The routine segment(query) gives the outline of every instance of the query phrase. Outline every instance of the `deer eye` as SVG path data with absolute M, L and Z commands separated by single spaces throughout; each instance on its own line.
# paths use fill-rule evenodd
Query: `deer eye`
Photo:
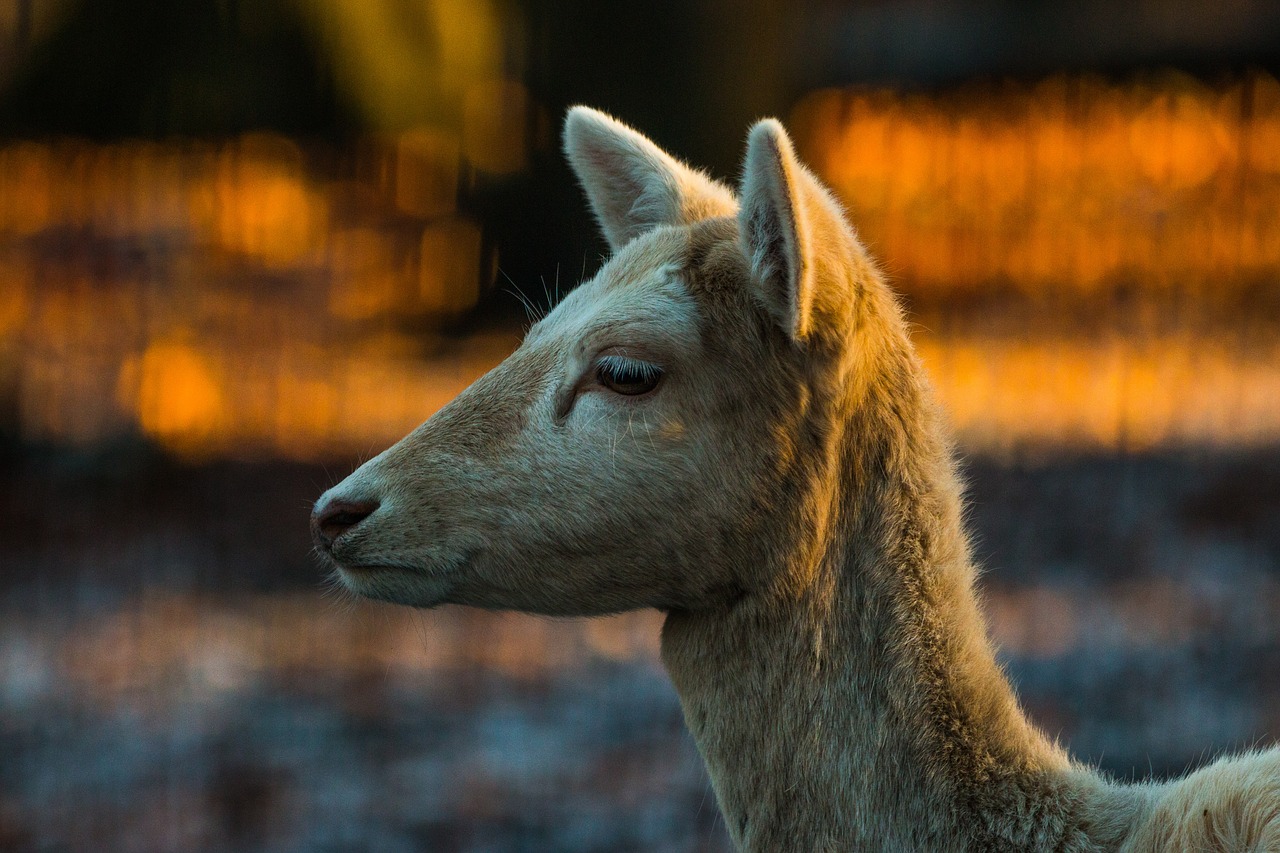
M 636 396 L 647 393 L 655 388 L 663 375 L 662 369 L 656 365 L 619 355 L 609 355 L 599 358 L 596 368 L 596 378 L 599 383 L 610 391 L 627 396 Z

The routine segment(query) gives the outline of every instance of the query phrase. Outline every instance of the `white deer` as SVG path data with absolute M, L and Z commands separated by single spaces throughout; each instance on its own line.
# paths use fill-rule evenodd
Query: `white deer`
M 614 253 L 601 270 L 533 327 L 517 351 L 405 438 L 322 496 L 312 517 L 317 542 L 347 588 L 361 595 L 421 607 L 450 603 L 560 615 L 607 614 L 644 607 L 666 611 L 661 654 L 709 772 L 732 840 L 744 850 L 1280 851 L 1280 749 L 1224 759 L 1171 784 L 1120 785 L 1073 761 L 1027 720 L 994 656 L 977 600 L 952 451 L 896 301 L 827 191 L 798 161 L 782 125 L 769 119 L 752 127 L 738 194 L 670 157 L 645 137 L 599 112 L 579 107 L 567 115 L 564 146 Z

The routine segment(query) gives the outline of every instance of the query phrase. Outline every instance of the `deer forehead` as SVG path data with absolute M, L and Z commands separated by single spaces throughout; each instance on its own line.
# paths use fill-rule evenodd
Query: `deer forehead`
M 593 279 L 571 292 L 551 313 L 529 330 L 525 344 L 532 348 L 555 347 L 572 359 L 589 359 L 602 349 L 615 347 L 641 358 L 678 359 L 696 354 L 699 347 L 699 309 L 683 272 L 684 242 L 678 233 L 649 235 L 636 241 L 610 260 Z

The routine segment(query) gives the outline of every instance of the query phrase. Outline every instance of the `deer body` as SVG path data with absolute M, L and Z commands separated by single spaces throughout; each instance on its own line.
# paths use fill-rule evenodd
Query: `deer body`
M 356 593 L 422 607 L 450 603 L 580 616 L 653 606 L 667 612 L 661 650 L 736 845 L 748 850 L 1280 850 L 1280 749 L 1222 761 L 1170 785 L 1119 786 L 1074 763 L 1027 721 L 996 662 L 978 605 L 952 454 L 897 304 L 828 193 L 797 161 L 782 126 L 768 120 L 753 127 L 738 196 L 604 115 L 577 107 L 566 122 L 566 150 L 616 255 L 533 328 L 518 351 L 411 434 L 320 498 L 313 517 L 317 538 L 345 584 Z

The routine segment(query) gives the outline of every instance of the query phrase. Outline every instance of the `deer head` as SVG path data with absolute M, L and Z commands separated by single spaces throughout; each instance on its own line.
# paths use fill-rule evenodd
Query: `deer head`
M 604 266 L 531 328 L 518 350 L 394 446 L 367 462 L 317 501 L 312 520 L 317 545 L 347 589 L 366 596 L 423 607 L 452 603 L 554 614 L 598 614 L 644 607 L 690 610 L 723 606 L 753 592 L 798 582 L 787 572 L 830 513 L 833 446 L 873 367 L 864 318 L 875 311 L 896 313 L 836 203 L 799 161 L 781 124 L 767 119 L 751 128 L 738 194 L 672 158 L 639 133 L 598 112 L 578 106 L 565 123 L 565 150 L 614 253 Z

